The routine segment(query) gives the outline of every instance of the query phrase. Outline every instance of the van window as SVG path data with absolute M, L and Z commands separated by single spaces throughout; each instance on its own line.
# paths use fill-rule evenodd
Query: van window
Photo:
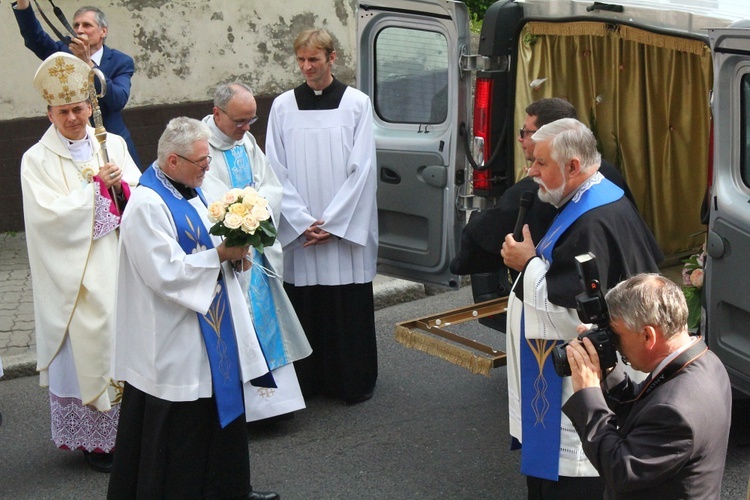
M 750 186 L 750 127 L 748 123 L 750 120 L 750 74 L 746 74 L 742 77 L 741 84 L 741 93 L 740 138 L 740 165 L 742 180 L 746 186 Z
M 448 47 L 446 38 L 442 33 L 398 27 L 389 27 L 382 30 L 378 35 L 375 42 L 375 90 L 374 103 L 375 111 L 380 118 L 387 122 L 419 124 L 436 124 L 444 122 L 447 117 L 448 101 Z

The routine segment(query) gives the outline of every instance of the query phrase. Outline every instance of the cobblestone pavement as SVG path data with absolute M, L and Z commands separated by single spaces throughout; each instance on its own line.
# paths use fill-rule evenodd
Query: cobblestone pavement
M 34 330 L 34 313 L 31 282 L 25 234 L 22 232 L 0 233 L 0 355 L 5 373 L 4 379 L 35 374 L 36 356 L 36 342 Z M 414 300 L 426 296 L 425 287 L 420 284 L 386 277 L 378 275 L 374 282 L 374 292 L 375 308 L 379 309 L 410 300 Z
M 34 324 L 34 314 L 31 283 L 25 235 L 24 233 L 0 233 L 0 352 L 6 377 L 19 376 L 18 371 L 25 372 L 33 371 L 35 345 Z

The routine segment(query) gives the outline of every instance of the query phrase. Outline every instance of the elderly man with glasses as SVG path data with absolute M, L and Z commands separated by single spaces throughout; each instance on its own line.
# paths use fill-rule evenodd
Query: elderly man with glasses
M 264 254 L 251 250 L 254 264 L 247 292 L 250 311 L 257 334 L 277 386 L 274 391 L 266 391 L 261 388 L 247 393 L 246 418 L 248 422 L 283 416 L 288 419 L 297 410 L 306 408 L 293 363 L 310 355 L 312 350 L 302 327 L 280 279 L 283 272 L 282 244 L 277 240 L 273 246 L 264 249 Z M 215 92 L 213 113 L 202 119 L 212 132 L 209 141 L 210 151 L 215 159 L 202 187 L 209 201 L 217 200 L 230 189 L 252 186 L 268 201 L 274 224 L 278 227 L 283 189 L 267 158 L 258 146 L 255 138 L 249 131 L 249 127 L 257 121 L 257 105 L 250 88 L 243 83 L 236 82 L 219 85 Z
M 457 274 L 487 273 L 501 270 L 505 268 L 500 257 L 500 250 L 506 235 L 513 232 L 519 211 L 522 194 L 527 191 L 538 192 L 538 186 L 531 177 L 526 176 L 511 186 L 504 192 L 498 205 L 473 215 L 463 230 L 461 246 L 459 254 L 451 263 L 451 270 Z M 527 164 L 523 170 L 527 173 L 534 160 L 534 143 L 531 138 L 538 129 L 551 122 L 563 118 L 577 118 L 577 112 L 571 103 L 564 99 L 553 97 L 538 100 L 527 106 L 523 124 L 518 133 L 517 140 L 523 151 Z M 544 203 L 535 196 L 527 212 L 526 222 L 528 223 L 533 241 L 538 241 L 545 233 L 557 213 L 555 207 L 548 203 Z M 603 158 L 599 172 L 625 191 L 625 195 L 635 206 L 635 200 L 625 180 L 617 168 Z M 511 283 L 504 283 L 504 288 L 509 291 Z M 511 270 L 511 275 L 515 278 L 516 272 Z
M 116 379 L 124 381 L 121 420 L 116 442 L 123 457 L 116 456 L 109 487 L 108 498 L 241 498 L 271 500 L 278 498 L 276 493 L 253 491 L 250 482 L 248 441 L 243 394 L 269 371 L 245 302 L 246 271 L 250 268 L 249 247 L 227 247 L 220 237 L 210 235 L 206 201 L 200 188 L 210 166 L 208 139 L 212 133 L 203 122 L 181 116 L 170 121 L 158 144 L 158 159 L 143 174 L 139 187 L 134 190 L 122 223 L 117 293 L 117 315 L 113 367 Z

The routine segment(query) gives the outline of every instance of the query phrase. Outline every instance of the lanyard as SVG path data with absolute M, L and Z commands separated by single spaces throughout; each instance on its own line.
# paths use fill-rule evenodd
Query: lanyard
M 697 341 L 690 347 L 684 351 L 657 373 L 649 375 L 640 392 L 637 397 L 631 400 L 620 402 L 622 404 L 633 403 L 653 392 L 656 388 L 671 378 L 705 353 L 709 349 L 704 341 L 699 337 Z

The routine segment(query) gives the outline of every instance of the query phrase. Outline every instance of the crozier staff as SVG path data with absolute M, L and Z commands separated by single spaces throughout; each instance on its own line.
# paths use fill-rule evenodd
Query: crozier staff
M 119 395 L 109 377 L 114 306 L 117 233 L 121 215 L 110 194 L 112 189 L 123 208 L 140 175 L 121 137 L 108 134 L 109 164 L 100 160 L 100 146 L 88 121 L 92 111 L 89 101 L 89 67 L 78 58 L 68 53 L 61 52 L 52 55 L 41 64 L 34 78 L 34 86 L 46 101 L 51 125 L 39 142 L 24 154 L 21 165 L 21 178 L 26 236 L 32 280 L 37 342 L 37 368 L 42 386 L 49 386 L 52 418 L 52 439 L 59 448 L 82 450 L 94 470 L 109 471 L 119 415 Z
M 585 453 L 604 481 L 606 499 L 719 499 L 731 421 L 731 386 L 724 366 L 699 337 L 691 337 L 687 328 L 688 309 L 681 289 L 667 278 L 656 274 L 641 274 L 620 283 L 605 296 L 611 320 L 610 327 L 617 339 L 618 350 L 634 369 L 651 374 L 643 383 L 634 383 L 624 371 L 621 362 L 603 381 L 596 349 L 587 338 L 581 343 L 572 343 L 567 349 L 574 393 L 563 406 L 563 411 L 571 420 L 581 438 Z

